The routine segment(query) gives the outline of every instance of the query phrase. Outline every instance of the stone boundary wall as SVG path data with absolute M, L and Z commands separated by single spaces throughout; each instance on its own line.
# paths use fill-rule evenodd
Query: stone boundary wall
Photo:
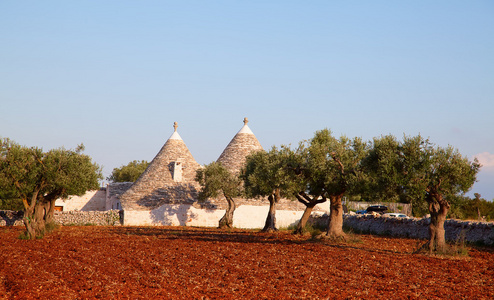
M 0 226 L 24 226 L 23 220 L 22 220 L 24 213 L 23 211 L 0 210 Z
M 54 218 L 56 223 L 62 225 L 98 225 L 102 226 L 113 225 L 121 225 L 121 217 L 122 211 L 116 210 L 110 210 L 106 211 L 66 211 L 62 212 L 54 211 Z M 0 226 L 24 226 L 23 219 L 23 211 L 0 211 Z
M 93 225 L 106 226 L 110 225 L 113 226 L 117 225 L 121 225 L 121 217 L 122 211 L 118 210 L 110 210 L 106 211 L 78 211 L 54 212 L 55 223 L 62 225 Z
M 430 222 L 430 218 L 397 218 L 374 215 L 362 215 L 344 214 L 344 226 L 353 230 L 357 233 L 366 233 L 418 239 L 429 239 L 428 226 Z M 212 210 L 208 212 L 209 217 L 200 216 L 199 210 L 194 210 L 192 206 L 182 207 L 174 207 L 170 206 L 151 212 L 142 212 L 144 216 L 133 216 L 136 212 L 126 212 L 128 218 L 136 218 L 125 225 L 133 225 L 168 225 L 203 226 L 217 226 L 217 222 L 225 210 Z M 445 222 L 446 239 L 452 242 L 464 240 L 468 242 L 494 246 L 494 222 L 479 222 L 450 219 Z M 102 226 L 115 225 L 120 225 L 123 218 L 123 210 L 110 210 L 105 212 L 97 211 L 84 212 L 78 211 L 54 212 L 55 223 L 62 225 L 98 225 Z M 266 208 L 245 206 L 234 215 L 234 226 L 241 228 L 261 228 L 265 219 Z M 0 211 L 0 226 L 23 226 L 23 211 Z M 302 212 L 294 211 L 277 211 L 277 226 L 284 227 L 295 224 L 299 219 Z M 326 226 L 328 222 L 328 215 L 313 214 L 310 222 L 320 226 Z M 177 220 L 172 220 L 168 214 L 176 215 Z M 147 219 L 149 223 L 143 221 Z M 248 210 L 243 212 L 244 208 Z
M 428 227 L 430 223 L 430 218 L 398 218 L 367 214 L 363 215 L 345 214 L 343 224 L 344 227 L 352 229 L 355 233 L 365 233 L 381 235 L 419 239 L 429 239 Z M 454 242 L 463 240 L 472 243 L 478 243 L 486 245 L 494 246 L 494 222 L 479 222 L 450 219 L 445 221 L 445 235 L 447 241 Z M 319 225 L 327 225 L 328 219 L 327 215 L 312 218 L 311 223 Z

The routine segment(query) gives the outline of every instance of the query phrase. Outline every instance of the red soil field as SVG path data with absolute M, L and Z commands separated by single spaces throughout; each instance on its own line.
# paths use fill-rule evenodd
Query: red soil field
M 494 249 L 469 247 L 469 256 L 432 256 L 412 253 L 425 241 L 352 234 L 347 242 L 337 243 L 313 239 L 309 236 L 295 236 L 287 231 L 264 233 L 248 230 L 225 231 L 217 229 L 181 227 L 62 227 L 41 239 L 33 241 L 18 239 L 23 227 L 0 227 L 0 299 L 233 299 L 494 299 Z

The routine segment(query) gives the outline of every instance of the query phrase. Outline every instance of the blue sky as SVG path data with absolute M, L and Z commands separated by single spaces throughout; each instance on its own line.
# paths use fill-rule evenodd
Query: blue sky
M 59 147 L 74 148 L 80 143 L 85 143 L 87 154 L 104 167 L 105 177 L 115 168 L 134 160 L 151 160 L 172 133 L 174 120 L 179 123 L 178 131 L 198 162 L 204 164 L 216 160 L 231 139 L 242 126 L 244 116 L 264 148 L 295 143 L 310 138 L 317 129 L 330 128 L 336 135 L 359 136 L 367 140 L 387 133 L 397 136 L 421 134 L 441 146 L 453 145 L 470 158 L 478 156 L 484 165 L 473 190 L 489 200 L 494 198 L 494 3 L 490 1 L 0 1 L 0 136 L 8 137 L 26 146 L 39 146 L 46 150 Z

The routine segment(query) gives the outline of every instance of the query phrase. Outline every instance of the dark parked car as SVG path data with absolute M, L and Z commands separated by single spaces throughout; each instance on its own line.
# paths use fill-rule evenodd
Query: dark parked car
M 366 208 L 367 213 L 375 212 L 381 214 L 387 213 L 388 209 L 386 206 L 382 205 L 372 205 L 374 206 L 370 206 Z

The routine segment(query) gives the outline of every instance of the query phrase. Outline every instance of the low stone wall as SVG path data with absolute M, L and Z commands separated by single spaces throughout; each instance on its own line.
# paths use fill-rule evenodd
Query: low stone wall
M 21 211 L 0 210 L 0 226 L 23 226 L 24 224 L 22 219 L 25 212 Z
M 357 233 L 364 233 L 421 239 L 429 239 L 428 225 L 430 224 L 430 218 L 397 218 L 375 215 L 358 215 L 344 214 L 344 227 L 350 228 Z M 445 221 L 445 236 L 447 240 L 453 242 L 463 240 L 472 243 L 480 243 L 486 245 L 494 245 L 494 222 L 478 222 L 450 219 Z M 328 223 L 328 215 L 313 218 L 311 221 L 318 225 L 324 225 Z
M 56 223 L 62 225 L 100 225 L 104 226 L 109 225 L 121 225 L 121 211 L 117 210 L 110 210 L 108 211 L 70 211 L 62 212 L 54 211 L 54 218 Z M 23 216 L 23 211 L 0 211 L 0 226 L 23 226 L 24 224 L 22 220 Z
M 216 226 L 220 217 L 224 214 L 224 210 L 200 210 L 188 205 L 180 207 L 168 206 L 152 211 L 125 211 L 126 225 L 153 225 L 198 226 Z M 365 233 L 422 239 L 429 238 L 428 227 L 430 223 L 430 218 L 397 218 L 374 215 L 360 215 L 344 214 L 344 226 L 353 230 L 357 233 Z M 449 219 L 445 223 L 446 239 L 453 242 L 463 240 L 472 243 L 481 243 L 487 245 L 494 245 L 494 222 L 478 222 Z M 62 225 L 121 225 L 124 212 L 119 210 L 110 210 L 108 211 L 94 211 L 84 212 L 78 211 L 54 212 L 55 223 Z M 267 207 L 241 206 L 234 213 L 234 226 L 240 228 L 262 228 L 267 211 Z M 23 211 L 0 211 L 0 226 L 23 226 Z M 286 227 L 296 224 L 301 217 L 302 211 L 285 211 L 281 210 L 276 213 L 278 227 Z M 313 213 L 308 223 L 320 226 L 327 226 L 329 216 Z
M 121 215 L 122 211 L 116 210 L 110 210 L 106 211 L 78 211 L 54 212 L 55 223 L 62 225 L 96 225 L 105 226 L 110 225 L 112 226 L 117 225 L 121 225 Z

